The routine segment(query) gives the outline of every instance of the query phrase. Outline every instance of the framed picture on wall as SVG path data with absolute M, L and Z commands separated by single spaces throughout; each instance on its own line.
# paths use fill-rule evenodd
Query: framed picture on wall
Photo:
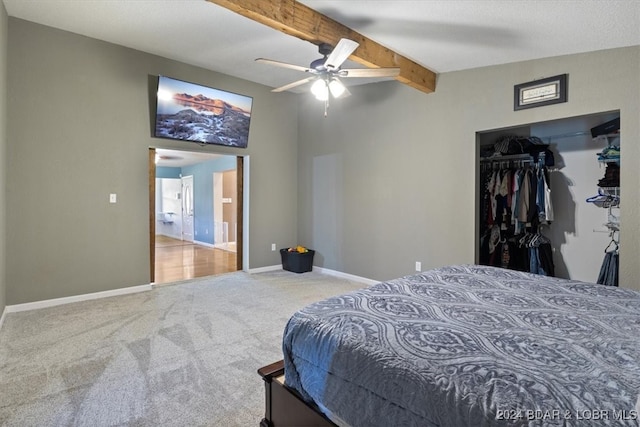
M 519 110 L 548 105 L 567 102 L 567 74 L 561 75 L 520 84 L 514 86 L 514 110 Z

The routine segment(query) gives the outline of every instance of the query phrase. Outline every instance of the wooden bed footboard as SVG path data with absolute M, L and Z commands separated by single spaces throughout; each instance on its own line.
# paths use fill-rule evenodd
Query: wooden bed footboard
M 314 407 L 308 404 L 294 391 L 284 385 L 284 362 L 281 360 L 258 369 L 258 373 L 263 379 L 265 383 L 265 416 L 259 424 L 260 427 L 339 427 Z

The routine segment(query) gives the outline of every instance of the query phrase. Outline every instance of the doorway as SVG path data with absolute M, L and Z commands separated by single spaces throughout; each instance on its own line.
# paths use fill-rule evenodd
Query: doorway
M 150 260 L 150 275 L 152 283 L 165 283 L 241 270 L 243 266 L 243 216 L 245 191 L 244 186 L 244 163 L 242 157 L 151 148 L 150 152 L 149 174 Z M 215 191 L 214 182 L 219 171 L 224 171 L 227 183 L 234 182 L 232 193 Z M 217 210 L 225 210 L 233 204 L 231 218 L 227 212 L 222 218 L 227 227 L 222 228 L 215 224 L 214 217 Z M 221 199 L 223 207 L 215 207 L 214 201 L 217 197 Z M 224 185 L 223 191 L 229 191 L 228 185 Z M 162 193 L 165 188 L 172 189 L 167 193 Z M 173 228 L 175 232 L 166 232 Z

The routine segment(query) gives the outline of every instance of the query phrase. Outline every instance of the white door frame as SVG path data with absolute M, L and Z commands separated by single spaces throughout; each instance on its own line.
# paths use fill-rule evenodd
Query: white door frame
M 223 219 L 223 172 L 213 172 L 213 207 L 214 219 L 213 217 L 214 225 L 214 247 L 221 247 L 224 242 L 223 238 L 224 234 L 222 227 Z
M 182 204 L 181 202 L 182 210 L 182 240 L 193 242 L 194 240 L 195 226 L 194 204 L 193 183 L 193 175 L 190 175 L 181 177 L 181 194 Z

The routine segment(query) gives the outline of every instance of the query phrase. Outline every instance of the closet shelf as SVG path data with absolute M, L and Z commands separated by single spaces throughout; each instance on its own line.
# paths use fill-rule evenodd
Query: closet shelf
M 603 224 L 604 228 L 600 229 L 593 229 L 593 232 L 603 233 L 607 233 L 611 234 L 613 232 L 618 232 L 620 231 L 619 224 L 609 223 Z
M 616 187 L 598 187 L 602 190 L 602 194 L 604 194 L 616 196 L 620 196 L 620 187 L 618 186 Z
M 620 231 L 620 186 L 607 186 L 608 183 L 617 183 L 619 178 L 620 158 L 620 132 L 615 133 L 600 135 L 593 138 L 593 141 L 605 143 L 607 146 L 598 154 L 598 162 L 606 165 L 605 177 L 599 181 L 606 185 L 598 185 L 598 196 L 587 199 L 587 202 L 592 202 L 597 206 L 608 209 L 607 218 L 607 222 L 603 225 L 606 231 L 613 236 L 613 234 Z M 593 232 L 600 232 L 603 230 L 594 229 Z M 611 165 L 616 164 L 617 166 Z
M 600 141 L 604 142 L 608 144 L 610 139 L 620 138 L 620 133 L 612 133 L 614 134 L 609 134 L 599 135 L 595 137 L 592 138 L 592 140 L 597 142 Z
M 617 223 L 610 222 L 603 225 L 606 227 L 611 231 L 619 231 L 620 229 L 620 225 L 621 224 Z
M 599 159 L 599 162 L 604 163 L 613 163 L 620 164 L 620 159 L 618 158 L 612 158 L 608 159 Z

